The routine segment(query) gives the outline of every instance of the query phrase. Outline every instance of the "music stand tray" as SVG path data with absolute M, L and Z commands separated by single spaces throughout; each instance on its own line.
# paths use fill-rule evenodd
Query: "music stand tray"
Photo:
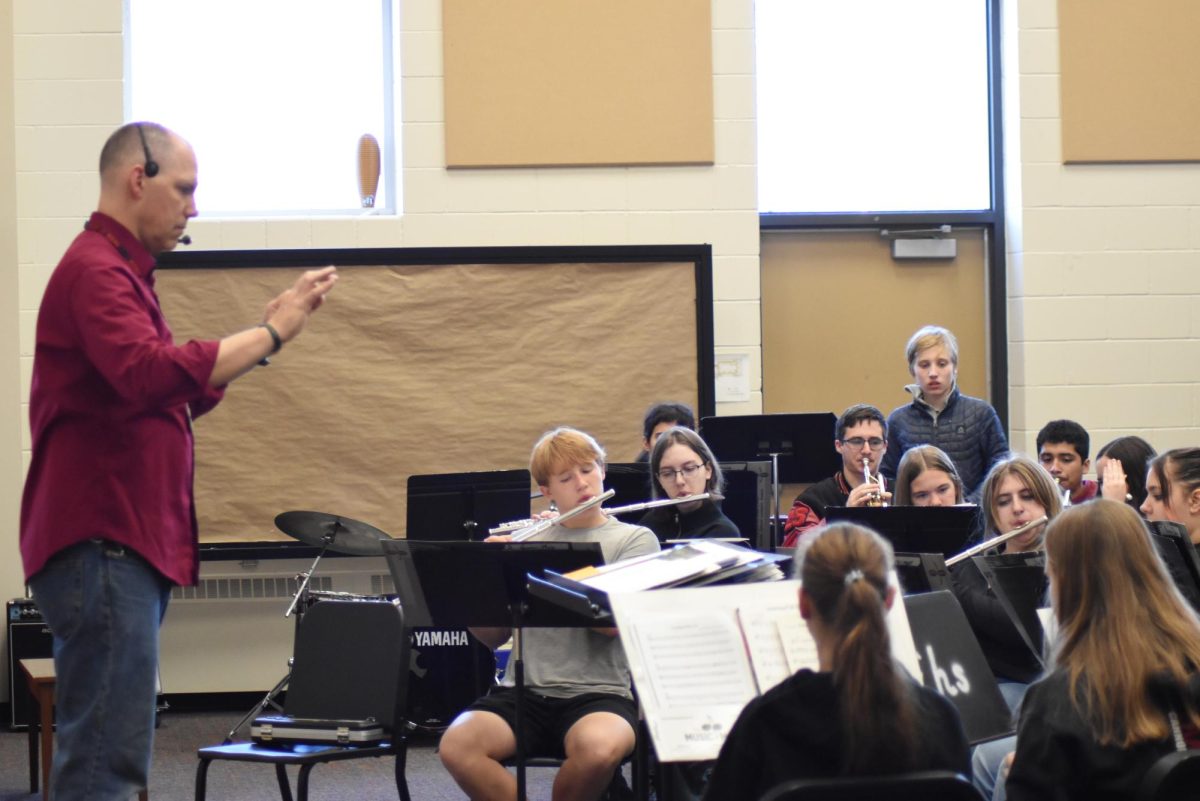
M 826 522 L 842 521 L 856 523 L 876 531 L 891 543 L 895 552 L 912 553 L 933 553 L 951 556 L 965 550 L 976 530 L 979 508 L 972 506 L 931 507 L 902 506 L 881 507 L 827 507 Z
M 837 416 L 830 412 L 705 417 L 701 421 L 701 434 L 719 460 L 771 460 L 773 456 L 777 459 L 779 483 L 813 483 L 834 474 L 841 466 L 841 458 L 833 448 Z

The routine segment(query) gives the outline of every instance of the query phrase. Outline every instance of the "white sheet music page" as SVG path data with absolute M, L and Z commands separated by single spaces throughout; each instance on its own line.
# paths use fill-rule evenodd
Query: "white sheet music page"
M 799 613 L 799 582 L 792 580 L 722 586 L 658 590 L 609 594 L 609 599 L 655 749 L 662 762 L 715 759 L 729 731 L 744 705 L 802 668 L 818 669 L 817 647 Z M 898 593 L 887 618 L 895 657 L 919 680 L 920 668 L 902 596 Z
M 798 611 L 798 582 L 781 581 L 763 583 L 611 594 L 609 598 L 658 758 L 665 762 L 715 759 L 730 728 L 747 702 L 761 692 L 756 673 L 764 691 L 787 675 L 781 622 L 790 608 L 792 621 L 807 635 Z
M 886 621 L 889 629 L 893 655 L 904 667 L 919 685 L 922 681 L 920 661 L 904 604 L 903 594 L 900 590 L 897 574 L 893 571 L 890 576 L 890 584 L 896 588 L 893 604 L 887 615 Z

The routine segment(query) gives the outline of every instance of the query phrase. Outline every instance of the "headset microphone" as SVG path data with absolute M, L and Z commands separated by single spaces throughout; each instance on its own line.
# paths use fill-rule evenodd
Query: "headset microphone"
M 152 157 L 142 125 L 140 123 L 135 125 L 143 148 L 145 160 L 144 167 L 144 173 L 149 178 L 153 178 L 158 174 L 160 167 Z
M 177 240 L 179 244 L 184 245 L 189 245 L 193 242 L 190 236 L 185 234 Z

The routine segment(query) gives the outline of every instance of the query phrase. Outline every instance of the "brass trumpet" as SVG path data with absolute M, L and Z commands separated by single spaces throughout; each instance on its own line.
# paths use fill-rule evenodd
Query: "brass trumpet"
M 863 470 L 864 482 L 869 485 L 873 485 L 877 484 L 877 488 L 873 493 L 871 499 L 866 502 L 866 506 L 877 507 L 881 507 L 887 505 L 883 499 L 883 495 L 885 491 L 885 478 L 881 475 L 873 477 L 870 472 L 870 465 L 869 458 L 864 456 L 863 459 Z

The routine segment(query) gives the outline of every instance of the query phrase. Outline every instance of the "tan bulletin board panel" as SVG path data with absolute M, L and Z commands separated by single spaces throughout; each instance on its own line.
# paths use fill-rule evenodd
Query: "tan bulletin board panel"
M 714 159 L 711 8 L 707 0 L 443 0 L 443 31 L 446 158 L 449 167 L 633 164 L 711 164 Z
M 1200 28 L 1200 4 L 1193 0 L 1058 0 L 1063 162 L 1200 161 L 1200 49 L 1197 45 L 1197 32 Z
M 698 402 L 697 319 L 693 262 L 638 263 L 478 264 L 343 267 L 337 288 L 298 339 L 286 346 L 269 367 L 257 369 L 232 384 L 222 405 L 196 421 L 196 498 L 202 542 L 286 540 L 272 525 L 282 510 L 316 510 L 368 522 L 397 537 L 404 536 L 408 475 L 526 468 L 532 444 L 543 431 L 565 423 L 593 433 L 615 461 L 629 461 L 639 450 L 641 417 L 649 403 L 666 398 Z M 178 341 L 237 331 L 260 318 L 264 304 L 297 275 L 296 269 L 242 267 L 235 269 L 165 269 L 158 272 L 158 292 Z
M 890 243 L 876 231 L 765 232 L 761 241 L 764 408 L 766 412 L 841 412 L 851 404 L 863 402 L 877 406 L 886 414 L 912 399 L 902 388 L 913 381 L 907 369 L 904 349 L 910 335 L 925 324 L 949 327 L 958 340 L 960 353 L 959 387 L 969 395 L 988 399 L 988 340 L 985 243 L 982 231 L 955 229 L 959 255 L 953 260 L 896 261 L 891 258 Z

